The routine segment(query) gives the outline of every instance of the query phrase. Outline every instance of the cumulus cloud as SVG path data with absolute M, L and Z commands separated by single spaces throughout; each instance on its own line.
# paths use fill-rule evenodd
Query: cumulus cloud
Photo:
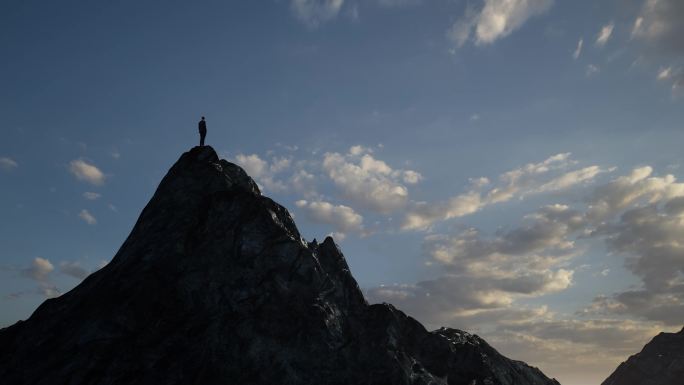
M 28 267 L 17 269 L 8 269 L 18 271 L 21 276 L 37 282 L 38 286 L 34 289 L 14 292 L 4 296 L 7 299 L 16 299 L 28 295 L 42 295 L 49 298 L 58 296 L 61 294 L 58 288 L 50 282 L 50 275 L 54 270 L 54 266 L 48 259 L 37 257 L 33 259 Z
M 595 233 L 606 238 L 610 250 L 625 257 L 625 267 L 642 280 L 643 286 L 608 295 L 598 296 L 585 312 L 590 313 L 636 316 L 646 319 L 662 322 L 668 325 L 680 325 L 684 317 L 684 248 L 681 242 L 681 236 L 684 232 L 684 196 L 679 196 L 665 201 L 661 200 L 657 202 L 625 211 L 618 220 L 600 226 Z
M 567 267 L 567 262 L 575 253 L 573 240 L 569 236 L 584 224 L 581 213 L 562 205 L 544 206 L 526 218 L 526 223 L 509 231 L 492 236 L 486 236 L 476 229 L 472 228 L 453 234 L 432 234 L 425 237 L 423 243 L 423 252 L 431 264 L 438 266 L 442 272 L 437 278 L 410 285 L 389 285 L 373 288 L 368 292 L 370 300 L 391 302 L 431 325 L 475 325 L 486 319 L 500 321 L 505 318 L 520 321 L 529 315 L 530 309 L 518 314 L 513 307 L 517 299 L 541 296 L 567 289 L 573 282 L 574 271 Z
M 547 205 L 526 216 L 518 227 L 489 236 L 474 228 L 452 233 L 426 235 L 423 244 L 424 255 L 438 272 L 435 278 L 412 284 L 383 285 L 368 290 L 368 300 L 392 302 L 431 327 L 446 325 L 475 330 L 509 356 L 544 366 L 545 372 L 562 374 L 562 379 L 571 378 L 579 365 L 587 368 L 585 381 L 605 378 L 605 371 L 635 352 L 651 337 L 664 329 L 679 329 L 684 318 L 684 250 L 680 238 L 684 231 L 684 186 L 673 175 L 655 176 L 651 166 L 641 166 L 596 187 L 575 207 L 559 204 Z M 583 252 L 583 242 L 602 240 L 611 252 L 606 258 L 622 257 L 628 270 L 641 280 L 641 285 L 631 286 L 622 291 L 596 297 L 591 304 L 577 312 L 574 319 L 550 312 L 544 306 L 530 307 L 523 305 L 525 299 L 565 290 L 571 286 L 576 270 L 571 261 Z M 548 191 L 581 184 L 596 177 L 598 169 L 592 166 L 566 172 L 537 185 L 532 191 Z M 529 174 L 544 175 L 548 173 L 540 163 L 527 166 Z M 603 268 L 596 271 L 594 275 L 607 275 L 611 270 Z M 596 350 L 602 351 L 588 359 L 587 355 Z M 489 196 L 489 192 L 482 192 L 480 198 Z
M 350 207 L 342 205 L 334 205 L 328 202 L 322 201 L 312 201 L 300 200 L 296 202 L 296 206 L 305 213 L 306 217 L 313 222 L 331 225 L 338 234 L 346 234 L 350 232 L 359 232 L 363 230 L 363 217 L 357 213 Z
M 476 45 L 490 44 L 499 39 L 507 36 L 520 27 L 530 18 L 544 13 L 552 6 L 552 0 L 484 0 L 484 4 L 478 12 L 471 7 L 467 7 L 465 15 L 454 24 L 447 33 L 447 37 L 460 47 L 472 37 Z
M 102 185 L 105 180 L 105 176 L 103 172 L 93 164 L 88 163 L 84 160 L 78 159 L 70 162 L 69 171 L 79 180 L 85 181 L 94 185 Z
M 633 169 L 628 175 L 620 176 L 605 184 L 597 187 L 591 194 L 588 202 L 587 217 L 594 222 L 610 219 L 632 205 L 643 203 L 654 203 L 684 195 L 684 184 L 677 182 L 675 177 L 671 173 L 661 177 L 651 176 L 654 170 L 649 165 Z
M 14 169 L 18 167 L 18 163 L 12 159 L 7 157 L 0 157 L 0 169 L 3 170 L 8 171 Z
M 489 180 L 483 177 L 475 179 L 471 190 L 451 198 L 444 202 L 431 203 L 425 202 L 413 202 L 404 219 L 402 230 L 426 230 L 436 222 L 460 217 L 474 213 L 489 205 L 508 201 L 515 198 L 521 198 L 527 195 L 567 189 L 575 185 L 592 181 L 598 174 L 607 171 L 597 166 L 591 166 L 567 172 L 558 176 L 549 178 L 552 173 L 569 167 L 574 164 L 569 153 L 561 153 L 552 156 L 539 163 L 531 163 L 504 173 L 500 175 L 496 184 L 487 191 L 480 191 L 479 188 L 489 184 Z
M 603 46 L 608 42 L 612 35 L 614 28 L 614 23 L 610 23 L 602 27 L 597 36 L 595 43 L 598 46 Z
M 88 210 L 84 209 L 83 209 L 79 212 L 78 216 L 89 225 L 93 225 L 97 224 L 97 220 L 96 219 Z
M 290 6 L 292 11 L 297 18 L 308 26 L 314 28 L 325 22 L 335 18 L 341 10 L 344 0 L 291 0 Z
M 274 157 L 269 161 L 262 159 L 259 155 L 255 154 L 246 155 L 242 154 L 238 154 L 235 158 L 235 162 L 244 168 L 249 175 L 254 178 L 261 188 L 271 192 L 282 192 L 287 190 L 287 184 L 282 180 L 278 178 L 278 174 L 290 168 L 292 164 L 292 159 L 288 157 Z
M 26 268 L 21 271 L 22 275 L 28 278 L 41 282 L 46 282 L 49 274 L 54 270 L 53 264 L 49 260 L 40 257 L 36 257 L 28 268 Z
M 404 183 L 411 184 L 416 184 L 421 181 L 423 177 L 422 176 L 421 174 L 415 171 L 411 170 L 405 170 L 407 171 L 403 171 L 403 175 L 402 176 Z
M 423 178 L 418 172 L 410 170 L 394 170 L 384 161 L 374 158 L 368 150 L 354 145 L 347 154 L 333 153 L 325 153 L 322 165 L 323 170 L 345 197 L 365 208 L 382 213 L 388 213 L 405 206 L 408 200 L 408 189 L 402 183 L 415 184 Z

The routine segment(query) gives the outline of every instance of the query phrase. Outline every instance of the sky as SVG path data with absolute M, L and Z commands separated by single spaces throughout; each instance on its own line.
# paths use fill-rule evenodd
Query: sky
M 180 155 L 198 143 L 197 120 L 206 115 L 208 142 L 224 158 L 243 166 L 267 194 L 289 209 L 307 241 L 333 235 L 370 302 L 391 302 L 429 327 L 449 326 L 477 333 L 505 355 L 536 366 L 565 385 L 596 385 L 660 331 L 680 331 L 684 318 L 684 185 L 682 145 L 684 136 L 684 2 L 677 0 L 560 1 L 556 0 L 447 0 L 81 1 L 6 0 L 0 6 L 0 307 L 0 328 L 27 318 L 44 299 L 64 293 L 112 259 L 163 176 Z

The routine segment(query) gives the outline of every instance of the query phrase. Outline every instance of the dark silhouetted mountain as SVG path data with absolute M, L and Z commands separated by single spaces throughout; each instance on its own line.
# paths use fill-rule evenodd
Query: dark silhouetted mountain
M 60 297 L 47 300 L 28 319 L 0 331 L 0 383 L 17 385 L 24 384 L 204 384 L 348 384 L 559 385 L 534 367 L 505 358 L 482 339 L 462 331 L 444 328 L 429 333 L 420 323 L 388 304 L 368 304 L 351 273 L 343 255 L 330 237 L 322 243 L 303 241 L 287 209 L 261 194 L 256 184 L 240 167 L 219 158 L 211 147 L 196 147 L 182 156 L 166 175 L 121 248 L 109 264 Z
M 620 364 L 616 370 L 601 385 L 684 385 L 684 329 L 677 333 L 661 333 L 655 337 L 643 348 L 641 352 L 629 357 L 627 361 Z

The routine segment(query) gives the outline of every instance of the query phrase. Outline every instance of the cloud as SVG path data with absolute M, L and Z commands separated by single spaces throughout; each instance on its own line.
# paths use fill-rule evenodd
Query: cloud
M 570 153 L 561 153 L 552 156 L 541 162 L 528 164 L 501 174 L 498 179 L 498 183 L 487 191 L 478 190 L 490 182 L 487 178 L 475 178 L 476 182 L 469 191 L 453 197 L 446 201 L 434 203 L 422 202 L 412 202 L 402 224 L 402 230 L 426 230 L 436 222 L 460 217 L 474 213 L 490 205 L 508 201 L 515 198 L 521 198 L 527 195 L 564 190 L 578 184 L 589 182 L 599 174 L 608 171 L 596 166 L 591 166 L 565 173 L 549 180 L 550 174 L 569 167 L 574 163 L 570 159 Z
M 83 195 L 84 198 L 88 200 L 96 200 L 100 198 L 101 196 L 101 194 L 94 192 L 84 192 Z
M 52 285 L 48 285 L 44 286 L 40 286 L 39 293 L 43 295 L 47 298 L 52 298 L 57 297 L 61 295 L 61 292 L 56 286 Z
M 377 0 L 377 3 L 382 6 L 387 7 L 399 7 L 419 4 L 423 2 L 423 0 Z
M 597 187 L 592 193 L 588 201 L 587 215 L 589 220 L 596 223 L 612 218 L 630 206 L 641 203 L 653 203 L 684 195 L 684 183 L 678 183 L 673 175 L 669 174 L 662 177 L 652 177 L 653 169 L 649 165 L 633 169 L 628 175 L 620 176 L 605 184 Z
M 32 260 L 30 265 L 25 268 L 16 269 L 12 268 L 8 269 L 18 271 L 20 275 L 38 283 L 38 286 L 33 289 L 10 293 L 10 294 L 3 296 L 7 299 L 17 299 L 26 295 L 33 295 L 38 294 L 49 298 L 58 296 L 61 294 L 59 289 L 49 281 L 50 275 L 54 270 L 54 266 L 48 259 L 37 257 Z
M 612 22 L 602 27 L 597 36 L 595 43 L 595 45 L 599 46 L 603 46 L 608 42 L 612 35 L 614 28 L 614 23 Z
M 507 36 L 520 27 L 530 18 L 544 13 L 550 8 L 553 2 L 549 0 L 484 0 L 484 4 L 480 10 L 476 11 L 471 7 L 467 7 L 465 15 L 454 24 L 447 33 L 447 37 L 459 46 L 464 45 L 472 35 L 475 45 L 491 44 L 499 39 Z
M 452 325 L 475 324 L 485 318 L 500 319 L 507 313 L 509 318 L 520 318 L 521 314 L 512 314 L 514 304 L 518 299 L 536 297 L 564 290 L 572 285 L 574 272 L 566 264 L 576 253 L 574 243 L 570 236 L 584 224 L 581 213 L 562 205 L 545 206 L 526 218 L 526 222 L 517 228 L 492 236 L 486 236 L 473 227 L 454 234 L 432 234 L 425 237 L 423 243 L 423 252 L 431 265 L 441 268 L 441 274 L 436 278 L 409 285 L 387 285 L 374 288 L 368 291 L 370 300 L 391 302 L 432 325 Z
M 684 23 L 681 22 L 684 18 L 684 3 L 680 0 L 645 0 L 641 10 L 634 23 L 632 33 L 633 38 L 644 43 L 649 47 L 662 52 L 666 53 L 679 55 L 684 54 L 684 42 L 682 38 L 684 35 Z
M 516 324 L 501 326 L 494 331 L 481 333 L 497 350 L 510 357 L 530 363 L 542 368 L 546 374 L 555 377 L 563 383 L 599 383 L 608 376 L 615 367 L 629 356 L 640 350 L 651 338 L 663 330 L 662 325 L 635 321 L 608 319 L 576 320 L 561 319 L 548 317 L 539 317 Z
M 331 225 L 338 234 L 346 234 L 350 232 L 359 232 L 363 230 L 363 217 L 357 213 L 350 207 L 342 205 L 334 205 L 328 202 L 322 201 L 312 201 L 300 200 L 296 202 L 296 206 L 304 212 L 307 218 L 313 222 Z
M 573 57 L 576 61 L 580 56 L 582 51 L 583 45 L 583 40 L 581 37 L 578 42 L 575 50 L 573 54 Z
M 105 176 L 103 172 L 94 165 L 90 164 L 85 161 L 78 159 L 70 162 L 69 171 L 79 180 L 85 181 L 94 185 L 102 185 L 105 180 Z
M 64 274 L 81 280 L 87 277 L 90 273 L 89 271 L 81 266 L 79 262 L 64 261 L 60 263 L 60 272 Z
M 292 159 L 287 157 L 273 157 L 270 162 L 263 159 L 256 154 L 247 155 L 239 154 L 235 158 L 235 162 L 244 168 L 249 175 L 254 178 L 261 188 L 273 192 L 281 192 L 286 191 L 288 187 L 284 181 L 277 179 L 277 175 L 291 167 Z
M 633 288 L 607 296 L 598 296 L 590 307 L 584 310 L 589 313 L 636 316 L 649 320 L 662 322 L 668 325 L 680 325 L 684 317 L 684 247 L 681 242 L 681 236 L 684 232 L 684 195 L 665 201 L 660 201 L 641 207 L 635 207 L 624 212 L 617 221 L 600 226 L 595 233 L 605 238 L 610 250 L 625 257 L 625 267 L 642 280 L 642 287 Z
M 413 184 L 417 183 L 423 178 L 418 172 L 410 170 L 394 170 L 384 161 L 374 158 L 368 150 L 354 145 L 347 154 L 333 153 L 325 153 L 322 165 L 323 170 L 341 192 L 344 197 L 365 208 L 381 213 L 388 213 L 404 207 L 408 200 L 408 189 L 401 183 Z
M 78 216 L 89 225 L 93 225 L 97 224 L 97 220 L 96 219 L 88 210 L 84 209 L 83 209 L 79 212 Z
M 545 372 L 579 382 L 594 382 L 608 376 L 605 371 L 640 349 L 647 340 L 664 329 L 680 329 L 684 313 L 684 248 L 680 239 L 684 231 L 684 183 L 679 183 L 673 175 L 654 176 L 651 166 L 641 166 L 593 188 L 576 207 L 560 204 L 546 205 L 526 216 L 519 226 L 489 236 L 474 228 L 458 231 L 424 236 L 423 253 L 437 273 L 437 277 L 412 284 L 389 284 L 367 289 L 370 302 L 391 302 L 431 327 L 447 325 L 476 331 L 506 355 L 545 367 Z M 596 297 L 593 302 L 573 315 L 552 313 L 544 306 L 526 307 L 526 299 L 566 290 L 571 286 L 578 267 L 574 267 L 573 260 L 584 251 L 584 242 L 603 240 L 610 253 L 608 258 L 622 257 L 628 270 L 641 280 L 641 285 L 627 286 L 625 290 Z M 591 166 L 566 172 L 543 183 L 535 183 L 536 189 L 529 186 L 516 192 L 562 189 L 592 180 L 602 168 Z M 542 163 L 527 166 L 528 174 L 547 176 Z M 611 269 L 596 269 L 595 276 L 608 275 Z M 587 368 L 584 379 L 576 374 L 576 367 Z M 490 195 L 484 191 L 479 197 Z
M 8 171 L 14 169 L 18 167 L 18 163 L 12 159 L 7 157 L 0 157 L 0 170 L 3 170 Z
M 657 80 L 662 81 L 668 81 L 672 84 L 672 88 L 673 92 L 678 91 L 676 90 L 684 85 L 684 71 L 680 68 L 674 68 L 670 66 L 664 68 L 660 68 L 657 75 Z
M 596 65 L 592 64 L 588 64 L 586 68 L 586 69 L 585 73 L 587 77 L 590 77 L 600 72 L 600 68 Z
M 591 181 L 599 174 L 608 171 L 594 165 L 566 173 L 544 184 L 533 192 L 546 192 L 563 190 L 585 182 Z
M 587 199 L 585 211 L 578 215 L 571 231 L 584 237 L 604 240 L 612 255 L 623 256 L 626 268 L 642 281 L 641 287 L 633 287 L 608 295 L 597 296 L 591 305 L 582 310 L 582 314 L 593 316 L 629 316 L 662 323 L 668 325 L 679 325 L 684 317 L 684 249 L 681 245 L 681 235 L 684 231 L 684 184 L 677 182 L 674 175 L 652 176 L 653 170 L 649 165 L 633 169 L 628 175 L 620 176 L 603 185 L 596 187 Z
M 311 28 L 316 28 L 321 24 L 335 18 L 340 11 L 345 0 L 292 0 L 290 6 L 296 18 Z
M 407 171 L 403 171 L 402 180 L 403 178 L 404 183 L 411 184 L 416 184 L 422 180 L 423 178 L 421 174 L 415 171 L 411 170 L 405 170 Z
M 657 79 L 660 80 L 665 80 L 671 78 L 672 74 L 672 67 L 668 67 L 666 68 L 661 68 L 658 72 Z
M 40 282 L 46 282 L 49 274 L 54 270 L 54 267 L 50 261 L 46 259 L 40 257 L 36 257 L 32 262 L 30 267 L 26 268 L 21 271 L 21 274 L 26 277 L 34 280 Z

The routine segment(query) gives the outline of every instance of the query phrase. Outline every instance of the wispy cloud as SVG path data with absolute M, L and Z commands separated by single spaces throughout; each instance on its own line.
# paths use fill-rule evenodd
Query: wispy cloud
M 597 36 L 595 43 L 598 46 L 603 46 L 608 42 L 612 35 L 614 28 L 614 23 L 610 23 L 602 27 Z
M 59 265 L 61 273 L 72 277 L 81 280 L 87 277 L 91 273 L 87 269 L 82 266 L 79 262 L 75 261 L 62 261 Z
M 85 192 L 82 194 L 85 199 L 90 200 L 96 200 L 100 198 L 101 196 L 101 194 L 94 192 Z
M 93 225 L 97 224 L 97 220 L 96 219 L 88 210 L 84 209 L 83 209 L 79 212 L 78 216 L 89 225 Z
M 291 0 L 290 6 L 295 17 L 308 26 L 314 28 L 325 22 L 335 18 L 338 14 L 344 3 L 344 0 Z
M 18 167 L 18 163 L 14 160 L 10 158 L 6 157 L 0 157 L 0 170 L 3 170 L 8 171 L 14 169 Z
M 586 68 L 585 73 L 587 77 L 590 77 L 600 72 L 600 68 L 596 65 L 594 64 L 588 64 Z
M 662 52 L 680 54 L 684 54 L 684 42 L 682 38 L 684 35 L 684 23 L 681 22 L 684 18 L 684 3 L 680 0 L 645 0 L 639 14 L 636 18 L 632 30 L 632 37 L 646 44 L 650 47 Z
M 573 58 L 576 60 L 579 58 L 582 52 L 583 46 L 583 38 L 580 38 L 578 42 L 575 50 L 573 54 Z
M 569 171 L 558 175 L 551 173 L 567 168 L 573 164 L 568 153 L 561 153 L 550 157 L 540 163 L 531 163 L 499 175 L 498 182 L 487 191 L 479 190 L 490 182 L 488 178 L 479 178 L 473 179 L 476 183 L 467 191 L 442 202 L 413 202 L 407 212 L 402 226 L 403 230 L 428 230 L 435 222 L 461 217 L 472 214 L 490 205 L 503 202 L 533 194 L 563 190 L 579 184 L 591 181 L 600 173 L 607 171 L 597 166 L 591 166 L 576 170 Z

